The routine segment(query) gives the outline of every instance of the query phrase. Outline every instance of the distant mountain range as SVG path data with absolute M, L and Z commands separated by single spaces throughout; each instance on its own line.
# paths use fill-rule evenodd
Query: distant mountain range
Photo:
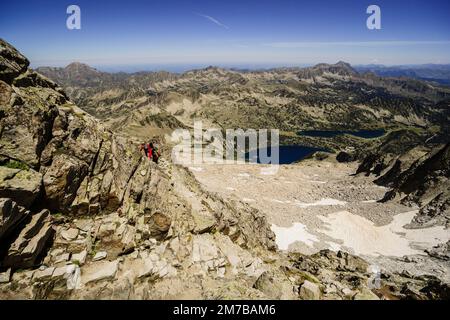
M 377 64 L 371 64 L 367 65 L 352 65 L 352 68 L 359 73 L 373 73 L 382 77 L 393 77 L 397 78 L 402 77 L 435 82 L 444 85 L 450 85 L 450 64 L 434 64 L 412 65 L 404 65 L 388 66 Z M 185 65 L 181 64 L 167 65 L 161 65 L 154 64 L 150 65 L 107 66 L 99 66 L 95 69 L 88 67 L 98 73 L 102 73 L 126 74 L 149 72 L 157 72 L 166 71 L 169 73 L 181 74 L 191 70 L 204 68 L 204 65 Z M 251 72 L 277 70 L 283 69 L 292 70 L 305 69 L 313 67 L 315 65 L 306 65 L 286 67 L 276 67 L 268 65 L 220 65 L 221 68 L 241 72 Z M 45 73 L 52 72 L 52 70 L 59 70 L 62 68 L 54 67 L 37 67 L 38 70 L 45 70 Z M 82 65 L 88 66 L 80 63 L 71 63 L 67 69 L 72 69 L 78 67 L 83 69 Z
M 125 134 L 132 132 L 135 137 L 137 129 L 144 134 L 154 130 L 163 133 L 181 124 L 192 125 L 194 119 L 200 119 L 211 125 L 226 128 L 277 128 L 292 135 L 301 130 L 350 130 L 406 127 L 410 126 L 426 130 L 440 128 L 443 137 L 448 130 L 450 87 L 407 77 L 382 77 L 372 72 L 360 72 L 345 61 L 334 64 L 320 64 L 305 68 L 298 67 L 240 71 L 215 67 L 187 71 L 181 74 L 164 72 L 112 73 L 100 71 L 84 64 L 73 63 L 64 68 L 41 67 L 35 70 L 60 84 L 71 99 L 87 112 L 108 122 L 107 126 Z
M 405 65 L 395 66 L 373 65 L 362 65 L 353 67 L 360 73 L 370 72 L 374 73 L 379 76 L 386 77 L 405 77 L 435 82 L 446 85 L 450 85 L 450 65 L 432 64 L 426 64 L 422 65 Z

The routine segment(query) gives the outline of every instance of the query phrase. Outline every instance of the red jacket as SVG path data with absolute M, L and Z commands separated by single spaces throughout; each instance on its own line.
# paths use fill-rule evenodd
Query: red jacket
M 148 158 L 151 159 L 152 159 L 153 155 L 153 150 L 150 146 L 149 144 L 148 146 Z
M 153 155 L 153 150 L 150 146 L 150 144 L 142 144 L 140 147 L 140 151 L 144 150 L 149 159 L 151 159 Z

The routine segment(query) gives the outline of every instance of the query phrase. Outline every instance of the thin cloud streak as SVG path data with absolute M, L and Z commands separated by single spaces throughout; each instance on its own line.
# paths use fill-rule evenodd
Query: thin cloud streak
M 222 23 L 218 20 L 211 16 L 198 13 L 195 13 L 198 15 L 212 22 L 217 25 L 226 29 L 231 29 L 228 26 Z
M 266 43 L 262 45 L 275 48 L 317 48 L 321 47 L 344 46 L 349 46 L 372 47 L 395 46 L 404 46 L 427 45 L 450 45 L 450 40 L 446 40 L 444 41 L 370 41 L 356 42 L 352 41 L 344 42 L 278 42 Z

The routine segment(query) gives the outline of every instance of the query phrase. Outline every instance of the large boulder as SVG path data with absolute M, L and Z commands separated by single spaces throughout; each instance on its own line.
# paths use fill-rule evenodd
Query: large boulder
M 338 153 L 336 157 L 336 160 L 341 163 L 345 163 L 355 161 L 355 155 L 349 153 L 344 151 L 342 151 Z
M 287 277 L 283 272 L 279 271 L 266 271 L 260 275 L 253 287 L 263 292 L 267 296 L 273 299 L 292 300 L 296 298 L 294 291 L 294 287 Z
M 67 212 L 69 208 L 76 196 L 79 187 L 82 181 L 88 172 L 88 166 L 83 162 L 73 157 L 71 157 L 65 154 L 59 154 L 54 158 L 51 166 L 46 171 L 44 177 L 44 184 L 46 199 L 51 210 Z
M 153 237 L 157 239 L 163 239 L 168 232 L 170 228 L 171 224 L 171 219 L 167 215 L 157 212 L 151 216 L 148 223 L 149 224 L 150 234 Z
M 301 287 L 300 286 L 300 291 L 299 293 L 302 300 L 319 300 L 321 297 L 321 291 L 319 286 L 315 283 L 305 280 Z
M 4 167 L 0 165 L 0 197 L 5 198 L 9 198 L 15 201 L 19 205 L 28 208 L 30 207 L 38 196 L 41 190 L 42 180 L 42 175 L 34 170 L 23 170 Z

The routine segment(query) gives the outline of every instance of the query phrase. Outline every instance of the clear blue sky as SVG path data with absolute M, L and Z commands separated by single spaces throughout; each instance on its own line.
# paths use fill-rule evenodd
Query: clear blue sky
M 0 37 L 10 42 L 29 57 L 33 65 L 64 65 L 72 61 L 80 61 L 95 65 L 182 64 L 237 64 L 296 65 L 343 60 L 355 64 L 401 64 L 450 63 L 450 0 L 325 0 L 321 1 L 281 0 L 208 0 L 195 1 L 183 0 L 128 0 L 124 1 L 108 0 L 36 0 L 32 1 L 3 1 L 0 13 Z M 382 30 L 368 30 L 366 26 L 366 9 L 371 3 L 381 6 Z M 67 30 L 66 25 L 66 7 L 72 3 L 81 7 L 81 30 Z

